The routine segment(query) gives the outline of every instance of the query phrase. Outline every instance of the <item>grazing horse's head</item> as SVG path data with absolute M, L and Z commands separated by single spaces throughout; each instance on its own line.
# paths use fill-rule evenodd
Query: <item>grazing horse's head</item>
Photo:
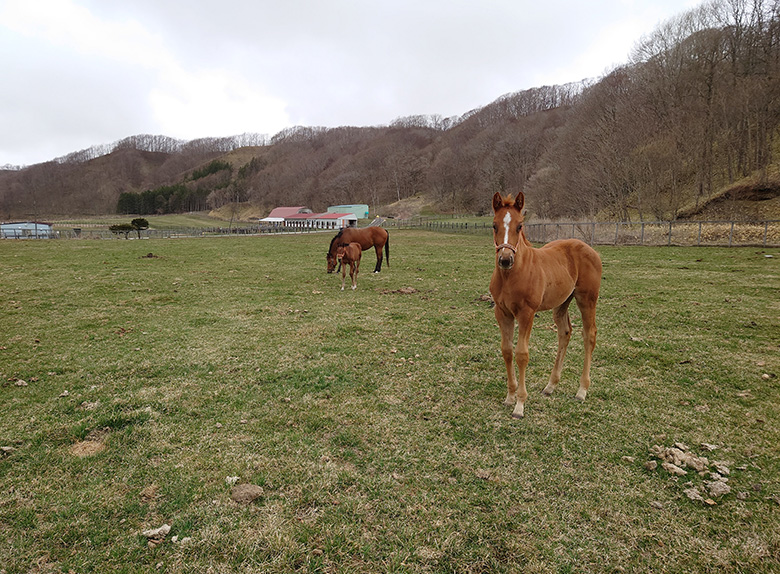
M 511 196 L 503 197 L 497 192 L 493 198 L 494 221 L 493 219 L 494 241 L 497 254 L 497 264 L 502 269 L 508 270 L 513 267 L 517 250 L 524 240 L 522 229 L 524 218 L 522 214 L 522 210 L 524 203 L 524 194 L 520 191 L 513 200 Z
M 327 272 L 332 273 L 336 268 L 338 261 L 336 255 L 336 249 L 338 245 L 341 241 L 340 240 L 344 231 L 345 230 L 340 230 L 336 235 L 331 241 L 328 251 L 326 255 L 327 263 Z
M 327 271 L 328 273 L 332 273 L 335 269 L 336 268 L 337 260 L 336 255 L 331 253 L 332 252 L 328 252 L 326 255 L 327 261 Z

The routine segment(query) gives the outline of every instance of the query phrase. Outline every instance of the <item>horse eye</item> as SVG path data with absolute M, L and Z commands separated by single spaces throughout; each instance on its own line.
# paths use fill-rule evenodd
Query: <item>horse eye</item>
M 494 232 L 497 232 L 497 226 L 494 222 L 493 227 Z
M 519 224 L 517 227 L 517 232 L 521 232 L 520 231 L 522 228 L 522 224 Z

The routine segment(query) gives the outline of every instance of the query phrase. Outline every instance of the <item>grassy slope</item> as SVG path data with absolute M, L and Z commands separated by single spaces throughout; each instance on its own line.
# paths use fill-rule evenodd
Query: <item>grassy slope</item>
M 515 422 L 501 404 L 505 391 L 497 328 L 484 296 L 492 267 L 492 249 L 485 238 L 406 231 L 391 235 L 391 268 L 372 276 L 373 255 L 366 251 L 357 292 L 339 292 L 340 279 L 324 273 L 325 236 L 161 240 L 143 245 L 121 241 L 0 242 L 4 286 L 0 294 L 0 443 L 16 449 L 0 456 L 0 562 L 7 572 L 141 572 L 290 572 L 294 571 L 399 572 L 603 572 L 611 570 L 669 572 L 771 572 L 780 567 L 778 379 L 760 375 L 780 373 L 778 263 L 753 249 L 601 248 L 605 269 L 591 394 L 582 406 L 572 400 L 581 363 L 581 341 L 573 339 L 558 396 L 541 396 L 553 359 L 555 339 L 550 313 L 541 314 L 534 328 L 526 419 Z M 714 457 L 732 464 L 731 493 L 709 508 L 683 495 L 688 482 L 701 486 L 702 477 L 675 478 L 643 468 L 649 446 L 678 442 L 719 444 Z M 263 486 L 264 496 L 247 507 L 231 502 L 227 476 Z M 161 546 L 149 549 L 139 531 L 169 523 L 173 531 Z M 105 448 L 93 456 L 77 457 L 72 448 L 92 443 Z M 173 535 L 193 538 L 188 544 L 172 543 Z

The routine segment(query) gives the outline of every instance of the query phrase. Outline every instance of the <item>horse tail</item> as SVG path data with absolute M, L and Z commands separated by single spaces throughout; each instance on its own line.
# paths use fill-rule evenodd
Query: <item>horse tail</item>
M 388 231 L 385 245 L 386 263 L 388 267 L 389 265 L 389 256 L 390 258 L 389 251 L 389 233 Z

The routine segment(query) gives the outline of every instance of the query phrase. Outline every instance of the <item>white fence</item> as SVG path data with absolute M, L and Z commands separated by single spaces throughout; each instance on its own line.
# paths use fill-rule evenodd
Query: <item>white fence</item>
M 578 238 L 592 245 L 703 246 L 743 246 L 780 247 L 780 220 L 771 220 L 751 222 L 729 221 L 680 221 L 665 222 L 589 222 L 527 223 L 524 227 L 526 235 L 531 242 L 544 243 L 563 238 Z M 321 230 L 286 227 L 265 227 L 255 226 L 225 228 L 202 228 L 167 230 L 144 230 L 139 233 L 142 239 L 293 233 L 321 233 Z M 433 220 L 415 218 L 407 220 L 385 220 L 382 225 L 390 229 L 420 229 L 452 233 L 473 233 L 489 235 L 492 231 L 492 222 L 468 222 Z M 97 228 L 77 228 L 54 231 L 52 238 L 93 239 L 124 239 L 126 235 L 112 233 L 105 227 Z M 138 233 L 134 231 L 128 233 L 128 239 L 138 238 Z
M 738 221 L 677 221 L 663 222 L 584 222 L 528 223 L 524 226 L 526 235 L 531 242 L 544 243 L 563 238 L 577 238 L 593 245 L 639 245 L 658 246 L 662 245 L 695 246 L 747 246 L 780 247 L 780 220 L 771 220 L 750 222 Z M 433 221 L 420 218 L 408 220 L 390 220 L 385 223 L 386 227 L 422 229 L 454 233 L 492 233 L 492 223 L 484 222 Z

